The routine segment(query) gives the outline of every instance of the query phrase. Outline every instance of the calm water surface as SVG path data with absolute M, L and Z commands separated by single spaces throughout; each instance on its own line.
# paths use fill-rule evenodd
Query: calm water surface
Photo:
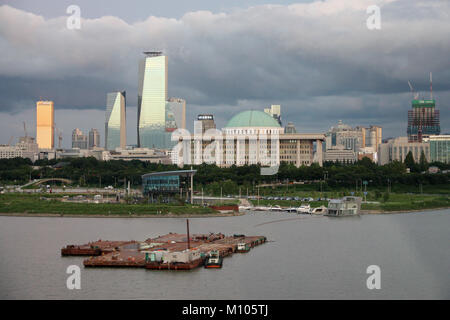
M 171 232 L 185 233 L 185 219 L 171 218 L 60 218 L 0 217 L 0 299 L 450 299 L 450 209 L 420 213 L 381 215 L 367 215 L 349 218 L 330 218 L 318 216 L 301 216 L 285 213 L 250 213 L 240 217 L 196 218 L 190 220 L 191 232 L 196 233 L 218 232 L 229 234 L 265 235 L 271 242 L 257 247 L 245 254 L 236 254 L 224 260 L 224 268 L 217 270 L 206 270 L 202 268 L 187 272 L 153 271 L 142 269 L 84 269 L 82 265 L 83 257 L 60 257 L 60 248 L 67 244 L 87 242 L 93 240 L 141 240 Z M 79 265 L 81 269 L 81 290 L 67 290 L 66 285 L 66 267 L 73 264 Z M 366 286 L 366 267 L 374 264 L 381 267 L 381 290 L 368 290 Z

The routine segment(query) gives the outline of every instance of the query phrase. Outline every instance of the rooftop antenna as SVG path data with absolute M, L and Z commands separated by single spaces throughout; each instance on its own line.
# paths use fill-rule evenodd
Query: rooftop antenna
M 433 100 L 432 84 L 432 72 L 430 72 L 430 100 Z

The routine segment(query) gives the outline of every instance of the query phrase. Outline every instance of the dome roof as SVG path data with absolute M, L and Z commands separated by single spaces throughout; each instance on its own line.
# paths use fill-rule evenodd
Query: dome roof
M 248 127 L 280 127 L 279 123 L 271 116 L 265 112 L 254 110 L 249 111 L 244 111 L 237 114 L 230 119 L 225 128 Z

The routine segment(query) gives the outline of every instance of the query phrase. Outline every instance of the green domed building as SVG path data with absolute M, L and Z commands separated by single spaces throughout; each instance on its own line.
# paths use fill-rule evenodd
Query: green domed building
M 237 114 L 230 119 L 225 127 L 226 128 L 246 128 L 250 127 L 269 128 L 282 128 L 279 124 L 273 117 L 266 113 L 261 111 L 253 110 L 248 111 L 244 111 Z

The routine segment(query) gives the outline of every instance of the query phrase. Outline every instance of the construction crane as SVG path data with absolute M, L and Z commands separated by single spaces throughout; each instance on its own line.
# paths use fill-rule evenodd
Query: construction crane
M 414 99 L 418 99 L 419 97 L 419 93 L 415 92 L 415 91 L 410 81 L 408 81 L 408 84 L 409 86 Z

